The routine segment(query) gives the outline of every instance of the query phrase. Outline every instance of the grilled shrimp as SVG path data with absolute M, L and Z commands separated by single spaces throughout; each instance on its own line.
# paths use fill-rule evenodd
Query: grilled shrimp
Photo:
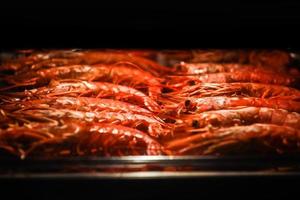
M 13 97 L 26 98 L 32 99 L 33 98 L 42 98 L 66 96 L 75 97 L 84 96 L 102 98 L 106 98 L 110 97 L 119 100 L 124 100 L 130 103 L 136 104 L 145 107 L 151 111 L 158 112 L 160 111 L 160 106 L 152 99 L 143 93 L 133 88 L 104 82 L 92 82 L 77 80 L 61 80 L 57 81 L 52 81 L 48 87 L 42 87 L 24 91 L 26 92 L 17 92 L 9 94 L 9 93 L 5 94 Z
M 259 51 L 252 51 L 249 53 L 248 62 L 254 65 L 269 66 L 273 68 L 273 69 L 277 69 L 281 68 L 282 69 L 286 66 L 291 62 L 291 57 L 289 53 L 284 51 L 276 50 L 271 51 L 269 50 L 261 50 Z
M 135 65 L 139 66 L 139 68 L 150 72 L 155 75 L 159 75 L 159 74 L 172 71 L 172 69 L 161 65 L 151 60 L 137 55 L 137 53 L 131 52 L 124 52 L 102 51 L 97 50 L 89 51 L 69 51 L 64 50 L 60 51 L 53 51 L 35 52 L 28 56 L 20 58 L 17 62 L 9 63 L 3 66 L 3 70 L 12 70 L 14 71 L 22 69 L 25 66 L 30 68 L 34 65 L 38 65 L 43 66 L 40 63 L 55 59 L 62 59 L 69 60 L 68 62 L 75 64 L 85 64 L 90 65 L 102 63 L 105 64 L 128 63 L 131 63 Z M 37 69 L 40 67 L 35 66 L 33 68 Z
M 83 111 L 101 111 L 124 112 L 130 112 L 145 115 L 154 116 L 154 114 L 148 110 L 135 105 L 120 101 L 111 99 L 105 99 L 86 97 L 59 97 L 55 98 L 36 99 L 24 101 L 18 101 L 14 102 L 6 103 L 0 106 L 3 110 L 10 111 L 10 112 L 26 108 L 46 108 L 50 107 L 59 109 L 59 108 L 76 110 Z
M 289 112 L 285 110 L 281 109 L 277 109 L 262 107 L 244 107 L 240 108 L 209 111 L 196 114 L 182 116 L 180 120 L 177 120 L 177 126 L 183 128 L 196 128 L 196 132 L 198 128 L 203 128 L 210 125 L 214 127 L 221 127 L 239 125 L 247 125 L 255 123 L 265 123 L 274 124 L 292 127 L 298 129 L 300 128 L 300 114 L 295 112 Z
M 244 70 L 255 72 L 270 72 L 275 71 L 271 68 L 254 66 L 252 65 L 247 65 L 236 63 L 188 63 L 182 62 L 179 64 L 175 65 L 176 70 L 176 74 L 193 75 L 200 75 L 212 73 L 232 72 L 241 71 L 246 71 Z
M 116 155 L 120 156 L 127 155 L 162 155 L 168 153 L 165 151 L 163 146 L 143 132 L 138 130 L 122 126 L 107 124 L 106 125 L 100 124 L 91 124 L 93 125 L 88 127 L 86 132 L 90 134 L 83 133 L 78 135 L 79 139 L 79 143 L 77 147 L 77 151 L 79 155 L 86 155 L 87 153 L 94 154 L 95 150 L 99 149 L 99 144 L 103 148 L 106 156 Z M 105 134 L 109 136 L 105 136 L 102 135 Z M 117 149 L 120 148 L 120 150 Z
M 199 97 L 220 96 L 241 96 L 250 97 L 269 98 L 281 96 L 295 96 L 300 97 L 300 91 L 294 88 L 284 86 L 267 84 L 257 83 L 199 83 L 192 86 L 185 86 L 182 90 L 171 93 L 165 94 L 168 96 L 173 97 L 171 96 L 178 97 Z
M 44 108 L 28 108 L 11 113 L 10 115 L 13 119 L 22 120 L 20 121 L 33 120 L 39 121 L 52 122 L 58 124 L 61 119 L 72 120 L 84 121 L 89 122 L 100 122 L 116 124 L 120 124 L 126 126 L 137 128 L 148 131 L 151 136 L 156 137 L 170 135 L 171 131 L 170 127 L 164 121 L 157 117 L 152 117 L 144 115 L 131 113 L 107 112 L 109 111 L 95 112 L 90 112 L 78 111 L 66 109 Z
M 141 57 L 130 54 L 130 53 L 126 54 L 117 52 L 93 51 L 84 51 L 86 52 L 82 52 L 82 56 L 80 57 L 83 61 L 84 62 L 88 64 L 97 64 L 102 63 L 107 64 L 126 63 L 130 63 L 136 65 L 141 69 L 148 71 L 154 75 L 158 75 L 164 73 L 173 71 L 172 69 L 161 65 L 151 60 Z
M 81 59 L 78 59 L 78 56 L 82 55 L 78 52 L 65 50 L 58 50 L 54 51 L 52 50 L 50 51 L 40 51 L 36 52 L 34 51 L 30 53 L 30 54 L 26 56 L 21 54 L 22 55 L 18 58 L 14 60 L 10 60 L 5 62 L 1 64 L 0 69 L 0 71 L 12 71 L 17 73 L 22 72 L 26 72 L 24 71 L 38 69 L 46 67 L 53 67 L 70 64 L 83 64 Z
M 2 91 L 6 89 L 17 88 L 21 86 L 42 86 L 47 84 L 53 79 L 77 79 L 91 81 L 101 80 L 104 81 L 109 81 L 115 83 L 129 85 L 146 89 L 150 96 L 156 97 L 160 94 L 162 85 L 161 86 L 160 80 L 149 73 L 135 68 L 123 65 L 102 65 L 77 65 L 65 66 L 42 69 L 35 71 L 30 70 L 25 72 L 17 75 L 8 76 L 4 78 L 9 84 L 13 84 L 13 86 L 1 89 Z
M 189 85 L 194 85 L 198 83 L 226 83 L 243 82 L 260 83 L 280 85 L 295 87 L 299 87 L 299 77 L 283 74 L 278 74 L 270 72 L 265 72 L 239 71 L 228 73 L 214 73 L 201 75 L 179 76 L 170 76 L 170 80 L 168 83 L 169 85 L 173 85 L 173 87 L 183 87 Z
M 20 157 L 23 159 L 28 156 L 47 156 L 51 157 L 56 156 L 71 156 L 94 155 L 112 156 L 137 155 L 158 155 L 165 154 L 164 149 L 159 143 L 146 134 L 138 130 L 122 126 L 109 124 L 76 122 L 76 123 L 66 121 L 61 125 L 59 126 L 51 124 L 37 123 L 31 123 L 21 127 L 19 126 L 12 126 L 5 130 L 0 130 L 0 148 L 7 152 Z
M 138 69 L 134 66 L 122 64 L 106 66 L 102 64 L 98 64 L 94 66 L 106 69 L 106 71 L 102 74 L 104 75 L 101 80 L 103 80 L 112 81 L 113 83 L 131 86 L 135 88 L 140 89 L 145 92 L 147 92 L 149 96 L 155 99 L 157 99 L 158 96 L 161 92 L 162 85 L 161 83 L 163 79 L 159 78 L 156 77 L 146 71 L 141 71 L 143 70 Z M 98 77 L 97 79 L 93 79 L 95 80 L 99 80 Z
M 215 130 L 202 130 L 198 133 L 171 141 L 165 145 L 166 149 L 173 151 L 177 151 L 178 154 L 191 155 L 222 155 L 237 154 L 241 155 L 250 154 L 275 153 L 279 154 L 288 153 L 299 153 L 300 131 L 291 127 L 266 124 L 255 124 L 247 126 L 237 126 L 217 129 Z
M 26 72 L 11 76 L 5 77 L 5 79 L 8 83 L 13 84 L 17 87 L 25 85 L 39 86 L 46 85 L 53 79 L 74 79 L 93 80 L 98 76 L 102 77 L 103 74 L 106 69 L 105 68 L 89 66 L 90 65 L 72 65 L 70 66 L 64 66 L 42 69 L 36 71 L 28 70 Z
M 234 50 L 236 51 L 228 50 L 217 50 L 211 49 L 213 50 L 196 50 L 192 51 L 193 57 L 193 58 L 189 61 L 194 63 L 209 62 L 218 62 L 222 63 L 227 62 L 232 62 L 243 63 L 247 62 L 248 57 L 246 52 L 241 50 Z
M 219 110 L 228 108 L 233 107 L 245 106 L 250 107 L 248 106 L 259 107 L 265 107 L 277 109 L 284 109 L 293 112 L 300 112 L 300 102 L 286 99 L 281 97 L 268 99 L 264 99 L 251 97 L 205 97 L 201 98 L 191 98 L 187 99 L 184 103 L 180 103 L 178 107 L 178 113 L 180 113 L 182 108 L 189 112 L 193 112 L 198 113 L 211 110 Z
M 78 124 L 74 123 L 67 125 L 59 126 L 51 124 L 43 123 L 31 123 L 27 124 L 22 125 L 24 126 L 19 126 L 15 124 L 11 124 L 7 129 L 0 129 L 0 148 L 11 154 L 16 155 L 23 159 L 26 157 L 26 153 L 31 147 L 34 143 L 49 140 L 55 138 L 66 138 L 77 133 L 76 131 L 80 129 Z
M 149 71 L 153 74 L 157 75 L 163 72 L 167 72 L 171 71 L 171 69 L 167 67 L 162 66 L 155 62 L 149 59 L 139 56 L 137 56 L 137 54 L 130 52 L 118 52 L 114 51 L 94 50 L 86 50 L 84 51 L 69 51 L 68 54 L 61 52 L 57 51 L 56 53 L 48 52 L 36 54 L 39 55 L 34 57 L 44 58 L 42 59 L 57 58 L 65 58 L 74 59 L 74 58 L 78 59 L 82 62 L 81 63 L 90 65 L 103 63 L 101 64 L 130 63 L 139 66 L 139 68 L 144 70 Z
M 277 50 L 247 50 L 249 51 L 241 50 L 197 50 L 192 52 L 193 54 L 193 59 L 189 61 L 194 63 L 207 62 L 217 62 L 221 63 L 228 62 L 233 62 L 250 64 L 260 66 L 267 66 L 272 67 L 278 69 L 282 68 L 287 65 L 291 61 L 291 57 L 288 52 Z

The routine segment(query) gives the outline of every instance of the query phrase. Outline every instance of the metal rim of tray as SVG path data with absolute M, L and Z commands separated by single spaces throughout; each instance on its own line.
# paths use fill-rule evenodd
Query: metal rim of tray
M 142 179 L 174 179 L 197 178 L 231 178 L 238 177 L 236 178 L 253 177 L 288 177 L 286 176 L 295 177 L 299 177 L 300 172 L 271 172 L 265 171 L 253 172 L 245 171 L 239 172 L 233 171 L 225 172 L 221 171 L 211 172 L 163 172 L 157 171 L 155 172 L 128 172 L 104 173 L 100 172 L 94 173 L 70 173 L 66 174 L 60 173 L 24 173 L 8 174 L 0 175 L 0 180 L 7 179 L 45 179 L 49 180 L 53 179 L 57 180 L 58 179 L 82 179 L 89 180 L 94 179 L 92 180 L 99 179 L 123 179 L 128 180 L 135 179 L 133 180 Z
M 212 156 L 134 156 L 98 158 L 97 157 L 83 158 L 39 159 L 29 159 L 25 160 L 13 159 L 4 159 L 0 160 L 0 171 L 4 169 L 8 170 L 8 172 L 0 174 L 0 179 L 49 179 L 53 178 L 58 179 L 122 179 L 158 179 L 181 178 L 186 178 L 235 177 L 253 177 L 296 176 L 300 175 L 300 156 L 290 156 L 224 156 L 220 157 Z M 146 171 L 142 168 L 149 165 L 163 167 L 181 167 L 185 166 L 192 167 L 192 170 L 174 171 L 161 171 L 157 169 Z M 97 168 L 105 169 L 109 169 L 116 166 L 122 168 L 141 168 L 141 170 L 133 171 L 122 171 L 109 172 L 97 171 Z M 93 170 L 91 171 L 84 171 L 68 172 L 60 171 L 70 166 L 81 167 Z M 295 169 L 289 170 L 291 166 Z
M 299 166 L 300 169 L 300 156 L 295 155 L 291 156 L 276 155 L 274 156 L 189 156 L 135 156 L 113 157 L 97 157 L 46 159 L 44 158 L 33 158 L 22 160 L 11 158 L 0 158 L 0 171 L 4 168 L 13 170 L 18 169 L 30 170 L 39 168 L 42 172 L 32 173 L 22 173 L 0 174 L 0 179 L 5 178 L 49 178 L 53 177 L 60 178 L 101 178 L 118 179 L 123 178 L 128 179 L 135 178 L 170 178 L 193 177 L 213 177 L 228 176 L 232 177 L 237 176 L 277 176 L 296 175 L 300 174 L 300 170 L 289 172 L 275 171 L 267 171 L 247 170 L 254 168 L 272 168 L 294 166 Z M 93 168 L 96 166 L 103 166 L 107 167 L 119 165 L 128 166 L 150 165 L 155 164 L 162 166 L 189 166 L 210 169 L 210 171 L 195 171 L 173 172 L 151 171 L 129 172 L 124 172 L 104 173 L 100 172 L 90 173 L 71 173 L 65 174 L 52 172 L 48 174 L 49 170 L 55 169 L 63 169 L 63 167 L 73 165 L 81 165 L 89 168 Z M 298 62 L 300 61 L 300 52 L 291 52 L 293 59 Z M 15 53 L 9 52 L 5 52 L 9 55 L 14 55 Z

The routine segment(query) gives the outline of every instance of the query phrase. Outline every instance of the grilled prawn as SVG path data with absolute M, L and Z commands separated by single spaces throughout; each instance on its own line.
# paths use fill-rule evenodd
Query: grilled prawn
M 32 69 L 38 69 L 44 66 L 40 63 L 46 62 L 47 67 L 51 67 L 51 65 L 47 65 L 47 61 L 55 59 L 60 59 L 69 60 L 65 62 L 76 64 L 83 64 L 90 65 L 103 63 L 101 64 L 129 63 L 137 66 L 141 69 L 148 71 L 155 75 L 172 71 L 172 69 L 161 65 L 149 59 L 145 58 L 141 56 L 137 56 L 137 54 L 133 52 L 126 52 L 104 51 L 95 50 L 91 51 L 75 51 L 57 50 L 59 51 L 54 51 L 34 52 L 30 55 L 25 57 L 20 58 L 17 62 L 7 63 L 1 67 L 4 70 L 9 70 L 16 71 L 18 70 L 25 71 L 21 68 Z
M 288 52 L 277 50 L 269 51 L 271 50 L 195 50 L 197 51 L 192 51 L 193 55 L 193 59 L 189 61 L 194 63 L 207 62 L 217 62 L 221 63 L 228 62 L 232 62 L 250 64 L 258 66 L 267 66 L 278 69 L 282 69 L 285 66 L 291 61 L 291 57 Z
M 59 124 L 59 121 L 63 119 L 70 120 L 74 120 L 90 122 L 101 122 L 106 123 L 119 124 L 147 131 L 150 135 L 154 137 L 165 136 L 171 133 L 171 128 L 158 117 L 152 117 L 144 115 L 131 113 L 124 113 L 104 111 L 100 112 L 90 112 L 78 111 L 66 109 L 42 108 L 29 108 L 20 110 L 14 112 L 9 115 L 13 118 L 21 121 L 34 120 L 39 121 L 52 122 L 55 124 Z
M 257 83 L 199 83 L 192 86 L 186 86 L 181 90 L 174 92 L 166 94 L 166 96 L 175 97 L 173 98 L 180 97 L 199 97 L 220 96 L 243 96 L 248 97 L 269 98 L 281 96 L 291 96 L 300 97 L 300 91 L 294 88 L 278 85 L 267 84 Z
M 50 97 L 59 97 L 63 96 L 76 97 L 82 96 L 102 98 L 112 98 L 118 100 L 122 100 L 145 107 L 151 111 L 160 112 L 160 106 L 152 99 L 143 93 L 133 88 L 125 86 L 119 85 L 103 82 L 92 82 L 77 80 L 60 80 L 58 81 L 52 81 L 48 87 L 42 87 L 38 88 L 16 93 L 6 94 L 13 97 L 26 98 L 32 99 Z
M 224 127 L 238 125 L 249 125 L 255 123 L 260 123 L 275 124 L 280 125 L 287 126 L 298 129 L 300 128 L 300 114 L 295 112 L 289 112 L 285 110 L 281 109 L 277 109 L 262 107 L 243 107 L 241 108 L 237 108 L 221 110 L 216 110 L 199 113 L 198 114 L 184 115 L 177 121 L 178 128 L 188 129 L 195 128 L 197 132 L 197 128 L 203 128 L 207 126 L 220 127 Z
M 247 71 L 261 72 L 265 71 L 266 72 L 272 72 L 273 70 L 269 68 L 265 67 L 261 67 L 250 65 L 245 65 L 237 63 L 188 63 L 182 62 L 179 64 L 175 65 L 176 70 L 176 74 L 193 75 L 200 75 L 212 73 L 232 72 L 249 70 Z
M 4 77 L 8 83 L 13 85 L 1 89 L 2 91 L 6 89 L 17 88 L 23 86 L 40 86 L 47 85 L 51 80 L 56 79 L 75 79 L 91 81 L 95 81 L 99 80 L 128 85 L 135 87 L 141 88 L 147 91 L 151 97 L 156 97 L 159 95 L 162 86 L 160 82 L 161 80 L 155 77 L 151 74 L 145 71 L 140 70 L 128 65 L 77 65 L 65 66 L 42 69 L 34 71 L 30 70 L 23 73 L 16 75 Z
M 271 72 L 265 72 L 239 71 L 227 73 L 214 73 L 201 75 L 179 76 L 170 76 L 170 80 L 167 85 L 171 85 L 174 87 L 182 87 L 190 85 L 194 85 L 198 83 L 229 83 L 240 82 L 261 83 L 279 85 L 290 86 L 295 88 L 299 87 L 299 77 L 283 74 L 278 74 Z
M 264 107 L 279 109 L 284 109 L 293 112 L 300 112 L 300 102 L 286 99 L 281 97 L 268 99 L 264 99 L 251 97 L 204 97 L 202 98 L 188 98 L 184 103 L 180 103 L 178 107 L 178 113 L 181 113 L 181 110 L 197 113 L 203 112 L 211 110 L 218 110 L 235 107 L 243 106 Z
M 164 146 L 168 149 L 175 151 L 179 154 L 190 155 L 229 155 L 236 154 L 240 155 L 262 153 L 270 154 L 299 153 L 300 131 L 291 127 L 266 124 L 254 124 L 247 126 L 238 126 L 209 130 L 202 130 L 195 134 L 174 140 L 169 142 Z
M 46 156 L 50 157 L 59 156 L 71 156 L 94 155 L 113 156 L 136 155 L 158 155 L 165 154 L 164 148 L 156 141 L 146 134 L 138 130 L 122 126 L 109 124 L 76 122 L 76 123 L 65 121 L 61 126 L 41 123 L 32 123 L 21 126 L 12 126 L 5 130 L 0 130 L 0 148 L 9 153 L 23 158 L 30 156 Z
M 59 97 L 55 98 L 51 98 L 37 99 L 22 101 L 13 101 L 0 105 L 2 109 L 10 112 L 22 109 L 31 108 L 47 108 L 68 109 L 82 111 L 101 111 L 124 112 L 130 112 L 138 114 L 153 116 L 154 118 L 154 114 L 148 110 L 132 104 L 116 100 L 110 99 L 105 99 L 86 97 Z

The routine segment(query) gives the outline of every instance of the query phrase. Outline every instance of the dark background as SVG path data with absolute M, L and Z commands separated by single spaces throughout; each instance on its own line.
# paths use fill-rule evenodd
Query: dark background
M 299 48 L 300 5 L 299 1 L 248 2 L 224 1 L 220 2 L 212 0 L 188 2 L 184 1 L 165 4 L 153 1 L 149 2 L 142 1 L 133 3 L 112 1 L 101 1 L 97 3 L 74 2 L 63 5 L 59 2 L 43 2 L 31 4 L 17 2 L 2 6 L 0 14 L 1 20 L 1 48 L 19 48 L 42 47 L 46 48 L 77 47 L 144 48 L 250 48 Z
M 58 199 L 105 199 L 128 200 L 142 200 L 176 199 L 180 200 L 213 199 L 227 199 L 234 200 L 249 199 L 253 200 L 260 199 L 268 200 L 283 199 L 298 199 L 299 176 L 279 177 L 225 177 L 211 178 L 204 177 L 200 178 L 196 178 L 150 179 L 122 180 L 116 179 L 112 180 L 92 178 L 86 179 L 61 179 L 57 180 L 53 179 L 35 179 L 5 180 L 7 181 L 0 180 L 1 192 L 1 197 L 8 197 L 8 199 L 36 199 L 40 200 L 45 199 L 49 200 Z

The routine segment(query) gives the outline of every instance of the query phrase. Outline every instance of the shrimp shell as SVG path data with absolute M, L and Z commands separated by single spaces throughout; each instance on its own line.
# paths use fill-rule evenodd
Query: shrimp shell
M 109 111 L 95 112 L 88 112 L 78 111 L 66 109 L 44 108 L 30 109 L 25 109 L 14 112 L 9 115 L 18 120 L 19 119 L 23 120 L 21 119 L 39 120 L 52 122 L 58 124 L 60 120 L 66 119 L 67 120 L 75 120 L 89 122 L 98 122 L 118 124 L 135 128 L 139 127 L 142 129 L 147 128 L 150 135 L 154 137 L 164 136 L 170 134 L 170 127 L 159 118 L 157 117 L 152 117 L 144 115 L 131 113 L 107 112 Z
M 202 132 L 171 141 L 166 144 L 166 148 L 172 151 L 176 151 L 180 154 L 189 155 L 231 155 L 260 154 L 265 153 L 270 154 L 299 153 L 300 137 L 300 131 L 291 127 L 267 124 L 254 124 L 247 126 L 237 126 L 212 130 L 203 130 Z
M 78 156 L 86 155 L 87 156 L 95 155 L 112 156 L 137 155 L 161 155 L 167 152 L 159 143 L 146 134 L 138 130 L 118 125 L 97 123 L 70 122 L 66 121 L 61 126 L 41 123 L 31 123 L 21 127 L 19 126 L 14 126 L 4 130 L 0 130 L 0 148 L 7 151 L 12 154 L 19 156 L 23 159 L 27 157 L 41 157 Z
M 300 114 L 295 112 L 289 112 L 285 110 L 280 109 L 276 109 L 261 107 L 244 107 L 240 108 L 221 110 L 217 110 L 204 112 L 197 114 L 182 116 L 181 120 L 178 120 L 178 127 L 182 126 L 185 128 L 203 128 L 209 125 L 216 127 L 224 127 L 238 125 L 248 125 L 254 123 L 262 123 L 275 124 L 284 126 L 288 126 L 293 128 L 300 129 Z
M 55 98 L 34 99 L 32 100 L 10 102 L 0 105 L 3 110 L 12 111 L 29 108 L 58 108 L 75 110 L 82 111 L 101 111 L 124 112 L 130 112 L 134 113 L 155 116 L 148 110 L 140 107 L 136 105 L 116 100 L 110 99 L 103 99 L 87 97 L 59 97 Z
M 77 80 L 60 80 L 58 81 L 52 81 L 48 87 L 42 87 L 25 91 L 23 92 L 7 93 L 6 95 L 14 97 L 24 98 L 31 99 L 37 98 L 62 97 L 60 96 L 76 97 L 83 96 L 101 98 L 113 98 L 117 100 L 122 100 L 145 107 L 151 111 L 158 112 L 160 111 L 160 106 L 152 99 L 142 92 L 130 87 L 104 82 L 93 82 Z
M 281 96 L 296 96 L 300 97 L 300 91 L 294 88 L 278 85 L 267 84 L 257 83 L 198 83 L 197 85 L 184 87 L 181 91 L 167 94 L 170 96 L 177 96 L 184 97 L 191 96 L 198 97 L 221 96 L 239 96 L 252 97 L 269 98 Z
M 189 111 L 198 113 L 211 110 L 219 110 L 228 108 L 233 107 L 245 106 L 249 107 L 265 107 L 277 109 L 284 109 L 293 112 L 300 112 L 300 102 L 291 100 L 281 97 L 276 98 L 266 99 L 251 97 L 205 97 L 201 98 L 191 98 L 187 99 L 184 103 L 184 107 Z M 182 105 L 182 103 L 179 107 L 180 110 Z

